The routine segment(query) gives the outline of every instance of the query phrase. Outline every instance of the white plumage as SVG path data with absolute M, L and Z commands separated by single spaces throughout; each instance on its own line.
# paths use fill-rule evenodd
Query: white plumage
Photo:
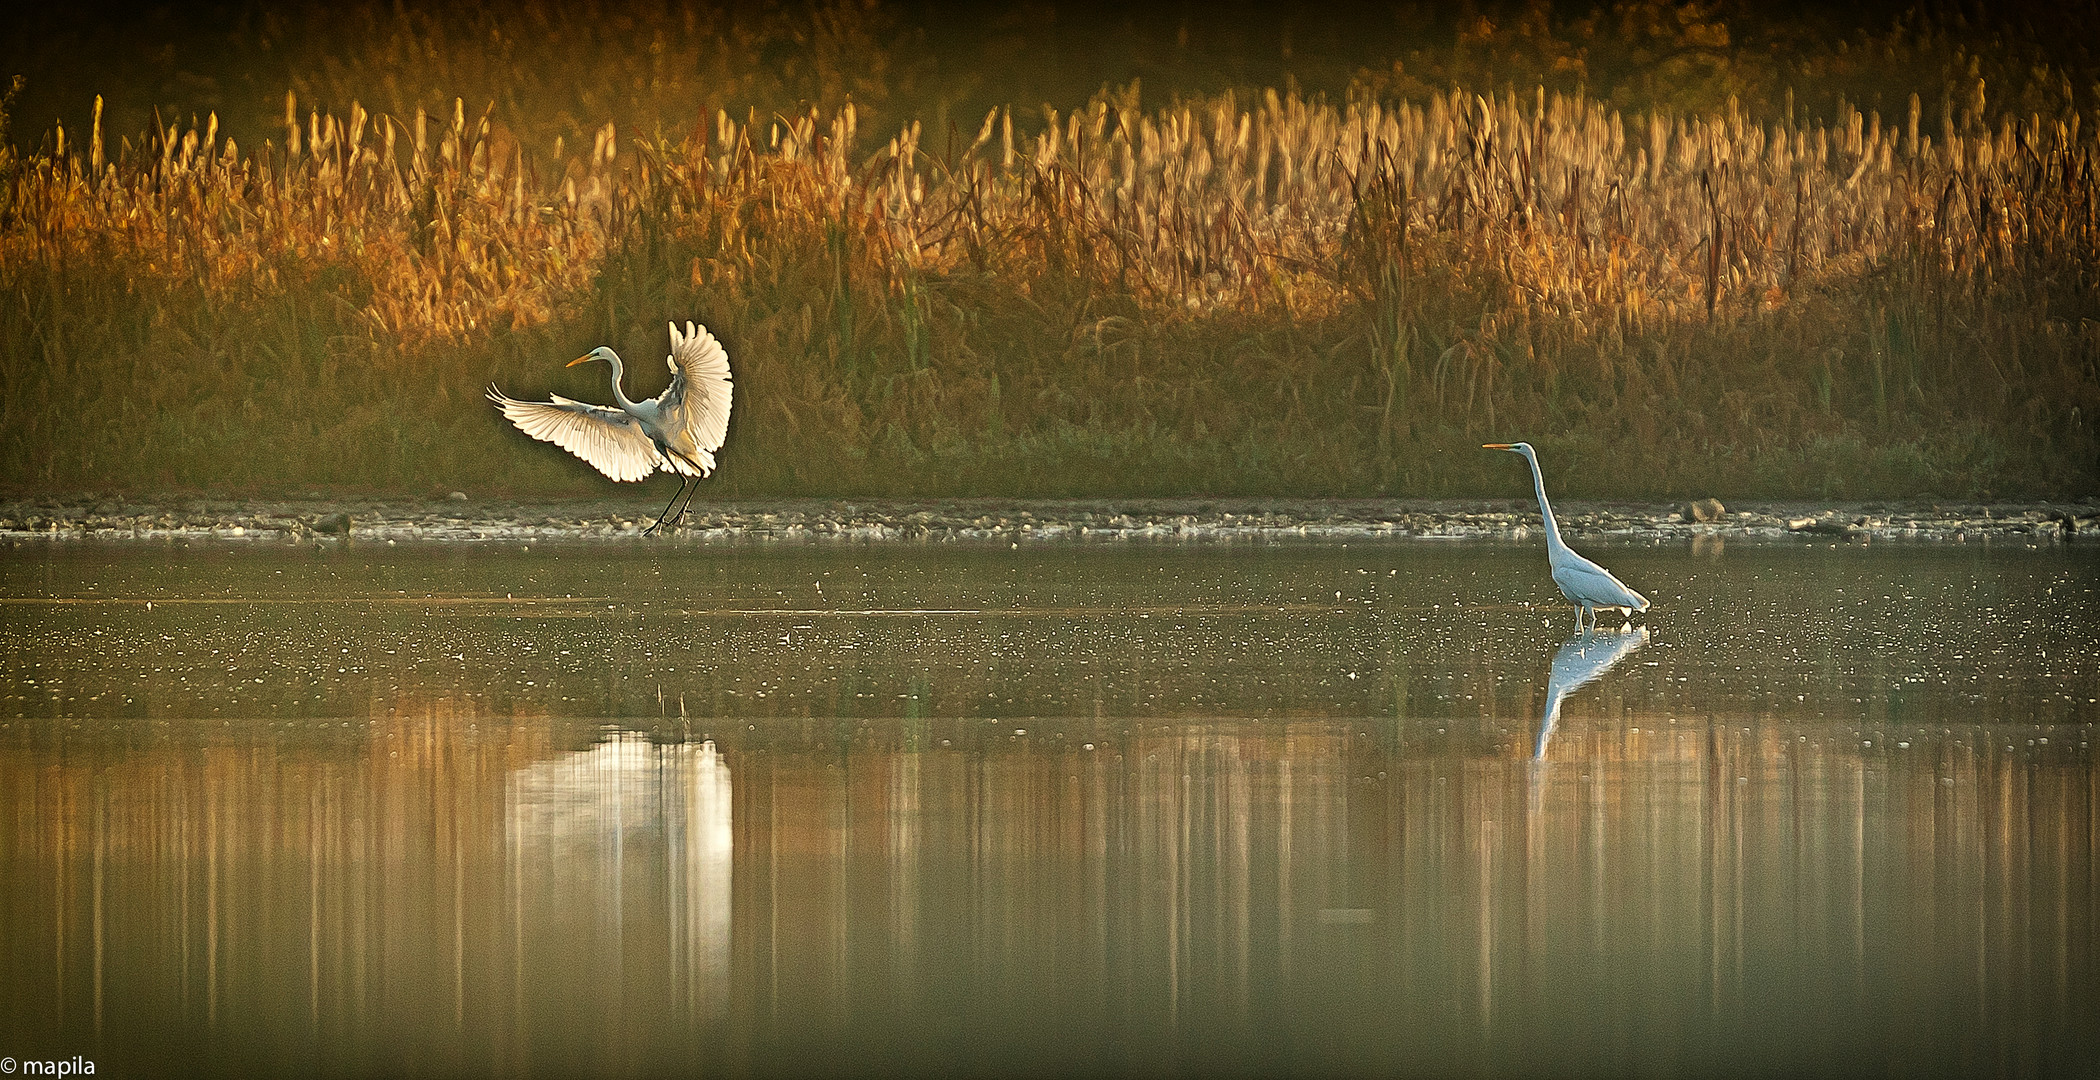
M 611 389 L 618 407 L 601 406 L 554 395 L 547 403 L 510 398 L 492 385 L 486 394 L 512 423 L 530 437 L 562 447 L 616 481 L 639 481 L 661 469 L 684 477 L 680 492 L 688 502 L 698 479 L 710 475 L 716 466 L 715 455 L 726 439 L 733 394 L 730 364 L 721 343 L 704 327 L 688 322 L 682 332 L 676 322 L 669 324 L 671 352 L 666 361 L 672 375 L 668 387 L 655 398 L 639 402 L 629 399 L 622 388 L 623 364 L 616 351 L 600 346 L 568 366 L 602 359 L 611 365 Z M 650 532 L 668 520 L 680 497 L 675 496 Z
M 490 397 L 519 429 L 533 438 L 560 446 L 592 465 L 614 481 L 638 481 L 669 465 L 638 420 L 622 411 L 553 395 L 551 403 L 512 400 L 491 388 Z
M 1541 470 L 1531 444 L 1520 442 L 1513 444 L 1484 444 L 1483 448 L 1509 451 L 1521 455 L 1529 463 L 1547 537 L 1547 548 L 1552 578 L 1565 597 L 1577 607 L 1579 631 L 1586 620 L 1594 626 L 1596 609 L 1615 608 L 1623 612 L 1646 611 L 1651 604 L 1646 598 L 1621 582 L 1605 568 L 1568 548 L 1561 536 L 1546 495 Z

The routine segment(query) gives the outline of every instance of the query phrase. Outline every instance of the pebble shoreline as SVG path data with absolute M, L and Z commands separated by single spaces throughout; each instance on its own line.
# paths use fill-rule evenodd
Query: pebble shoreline
M 1541 531 L 1537 509 L 1531 500 L 1344 500 L 1237 498 L 1142 498 L 1062 501 L 991 499 L 926 500 L 754 499 L 696 503 L 683 528 L 647 540 L 677 543 L 1094 542 L 1135 541 L 1200 542 L 1385 539 L 1521 539 Z M 456 493 L 448 499 L 330 498 L 259 500 L 160 497 L 50 498 L 0 502 L 0 543 L 209 540 L 236 543 L 640 541 L 657 508 L 631 500 L 518 501 L 468 498 Z M 1698 506 L 1571 501 L 1555 513 L 1569 540 L 1654 542 L 1715 537 L 1755 540 L 1817 539 L 2056 542 L 2100 537 L 2100 500 L 2034 503 L 1765 502 L 1728 506 L 1715 515 Z

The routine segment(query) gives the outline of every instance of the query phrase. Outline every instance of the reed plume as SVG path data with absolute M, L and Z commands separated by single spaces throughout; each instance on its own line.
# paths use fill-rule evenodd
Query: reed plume
M 1460 493 L 1487 480 L 1470 458 L 1438 452 L 1519 430 L 1558 453 L 1596 494 L 1661 497 L 1693 490 L 1755 495 L 2092 492 L 2100 443 L 2100 222 L 2095 222 L 2094 139 L 2077 114 L 1991 115 L 1975 100 L 1928 135 L 1915 97 L 1902 125 L 1845 106 L 1830 123 L 1759 120 L 1734 104 L 1707 116 L 1624 112 L 1577 94 L 1443 91 L 1416 102 L 1226 94 L 1145 110 L 1132 87 L 1034 118 L 995 108 L 970 137 L 934 137 L 916 120 L 865 146 L 856 109 L 713 115 L 674 138 L 597 128 L 587 153 L 538 156 L 492 107 L 397 119 L 353 104 L 341 118 L 286 98 L 282 139 L 243 149 L 206 123 L 165 125 L 106 149 L 103 134 L 6 163 L 0 273 L 7 295 L 0 462 L 17 483 L 36 487 L 481 486 L 572 491 L 574 482 L 471 407 L 480 384 L 549 381 L 544 361 L 597 341 L 639 351 L 678 312 L 709 320 L 739 358 L 738 491 L 1095 494 L 1147 492 Z

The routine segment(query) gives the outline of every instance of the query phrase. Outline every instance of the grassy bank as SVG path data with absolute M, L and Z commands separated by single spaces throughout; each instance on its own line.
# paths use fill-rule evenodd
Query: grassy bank
M 601 342 L 638 361 L 662 355 L 666 319 L 698 318 L 721 334 L 737 370 L 737 407 L 714 490 L 723 494 L 1019 495 L 1251 494 L 1452 496 L 1509 492 L 1508 461 L 1476 452 L 1480 441 L 1530 438 L 1569 495 L 1651 498 L 2066 496 L 2100 491 L 2100 234 L 2093 127 L 2075 110 L 2015 115 L 1992 106 L 1979 83 L 1963 98 L 1811 121 L 1742 110 L 1629 112 L 1575 93 L 1449 90 L 1410 98 L 1224 94 L 1145 108 L 1133 87 L 1069 109 L 998 109 L 958 127 L 861 130 L 857 109 L 715 115 L 677 134 L 639 138 L 610 124 L 561 156 L 532 152 L 494 111 L 326 115 L 291 99 L 266 142 L 237 144 L 204 121 L 116 139 L 91 127 L 0 163 L 0 476 L 17 489 L 578 493 L 603 480 L 564 453 L 511 432 L 478 396 L 483 386 L 605 400 L 602 368 L 559 365 Z M 649 361 L 629 377 L 637 397 L 662 387 Z

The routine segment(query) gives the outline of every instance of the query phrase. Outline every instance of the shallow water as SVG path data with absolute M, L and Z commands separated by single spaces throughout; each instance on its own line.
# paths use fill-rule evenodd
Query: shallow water
M 2100 548 L 1754 544 L 1589 549 L 1658 602 L 1643 628 L 1576 639 L 1535 545 L 1413 542 L 1309 546 L 433 547 L 27 546 L 0 553 L 0 1054 L 135 1069 L 349 1073 L 1014 1072 L 1960 1073 L 2100 1070 L 2100 778 L 2090 744 L 2100 700 Z

